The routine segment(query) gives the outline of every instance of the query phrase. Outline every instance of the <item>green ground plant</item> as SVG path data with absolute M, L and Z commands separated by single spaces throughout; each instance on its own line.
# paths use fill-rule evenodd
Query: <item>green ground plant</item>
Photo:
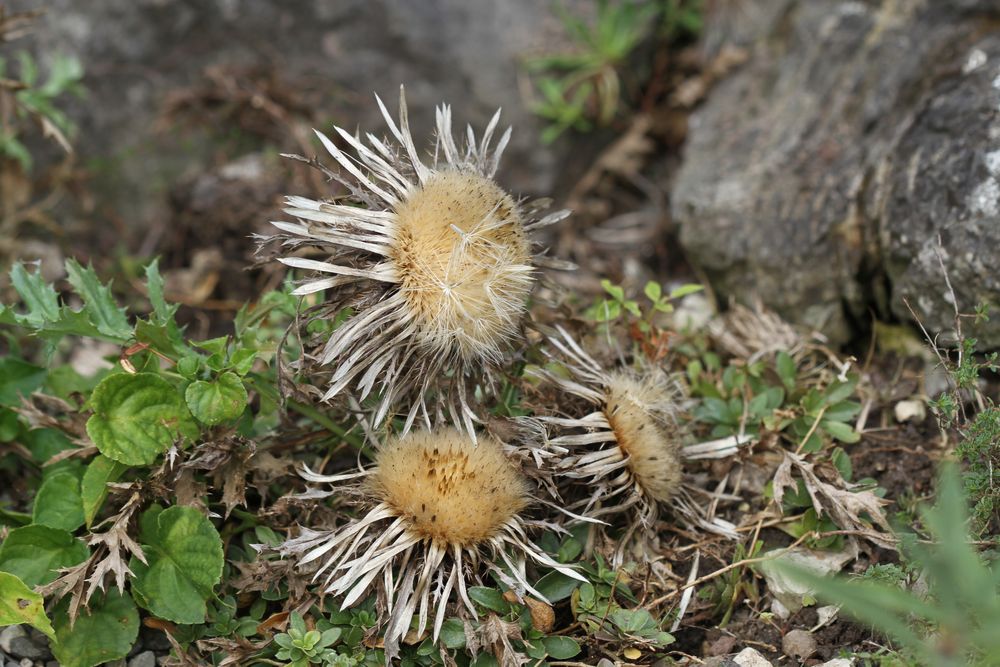
M 654 2 L 634 2 L 627 0 L 595 0 L 595 20 L 591 23 L 559 7 L 559 15 L 574 47 L 570 52 L 531 58 L 527 60 L 526 67 L 534 76 L 540 99 L 533 111 L 549 123 L 541 135 L 543 143 L 550 143 L 569 129 L 586 133 L 596 127 L 609 125 L 618 113 L 623 99 L 623 72 L 633 54 L 647 38 L 654 35 L 665 43 L 700 32 L 702 11 L 700 0 L 658 0 Z
M 901 655 L 880 657 L 882 665 L 898 660 L 911 664 L 945 667 L 963 665 L 987 666 L 1000 664 L 1000 636 L 996 632 L 1000 619 L 1000 570 L 995 561 L 985 560 L 975 546 L 974 536 L 968 531 L 969 519 L 960 473 L 952 465 L 943 467 L 938 482 L 936 505 L 922 510 L 922 519 L 932 541 L 925 542 L 901 534 L 905 570 L 897 566 L 883 567 L 855 580 L 821 578 L 806 571 L 799 571 L 794 574 L 813 589 L 820 600 L 840 606 L 844 611 L 890 638 Z M 906 588 L 907 570 L 916 573 L 926 581 L 927 592 L 923 594 Z

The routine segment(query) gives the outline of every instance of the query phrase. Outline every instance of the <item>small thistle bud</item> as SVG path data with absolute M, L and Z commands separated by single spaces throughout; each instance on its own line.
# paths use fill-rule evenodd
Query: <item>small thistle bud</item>
M 467 592 L 468 585 L 482 585 L 487 570 L 500 575 L 512 589 L 544 599 L 525 579 L 525 563 L 529 559 L 580 580 L 578 573 L 552 560 L 526 536 L 529 523 L 521 514 L 533 500 L 528 482 L 506 456 L 504 445 L 490 436 L 480 437 L 477 445 L 455 428 L 430 431 L 414 431 L 386 442 L 379 448 L 375 465 L 362 473 L 326 477 L 307 472 L 303 477 L 314 482 L 341 482 L 352 476 L 364 478 L 353 490 L 371 507 L 366 514 L 332 531 L 303 530 L 301 536 L 282 545 L 281 552 L 299 556 L 300 567 L 322 559 L 314 578 L 324 577 L 323 591 L 343 597 L 343 608 L 353 606 L 374 587 L 385 602 L 384 637 L 387 661 L 397 654 L 400 639 L 407 634 L 416 615 L 418 637 L 427 629 L 429 616 L 433 614 L 433 637 L 436 642 L 449 604 L 455 596 L 473 617 L 477 616 Z
M 330 370 L 325 401 L 352 389 L 360 401 L 375 391 L 382 393 L 371 420 L 377 426 L 400 404 L 408 408 L 404 430 L 408 432 L 419 413 L 429 429 L 432 415 L 447 415 L 471 436 L 477 416 L 472 404 L 492 390 L 489 371 L 501 365 L 520 336 L 528 298 L 537 280 L 529 231 L 564 219 L 569 212 L 562 211 L 534 220 L 535 205 L 522 206 L 493 181 L 500 156 L 509 139 L 510 129 L 504 132 L 493 149 L 490 145 L 499 122 L 498 110 L 478 141 L 469 127 L 467 144 L 460 149 L 453 138 L 450 106 L 437 108 L 437 131 L 432 163 L 425 165 L 411 137 L 405 99 L 401 89 L 399 126 L 376 97 L 395 143 L 366 134 L 367 144 L 338 127 L 334 129 L 356 154 L 349 157 L 323 134 L 316 132 L 329 153 L 349 176 L 341 180 L 353 194 L 344 204 L 289 197 L 286 212 L 299 222 L 273 222 L 280 232 L 274 236 L 290 248 L 312 247 L 322 252 L 322 261 L 298 256 L 281 258 L 283 264 L 319 274 L 294 290 L 301 295 L 327 290 L 327 300 L 316 316 L 330 318 L 350 307 L 355 313 L 307 358 Z M 427 396 L 438 400 L 428 409 Z

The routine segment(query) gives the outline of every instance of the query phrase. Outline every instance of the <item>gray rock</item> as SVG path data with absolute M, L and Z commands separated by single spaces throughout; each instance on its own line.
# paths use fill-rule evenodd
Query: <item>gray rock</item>
M 181 123 L 163 123 L 164 102 L 171 93 L 200 82 L 208 70 L 239 75 L 254 71 L 259 81 L 277 80 L 272 102 L 283 103 L 281 88 L 301 97 L 322 128 L 335 122 L 353 131 L 356 126 L 381 135 L 386 131 L 371 92 L 376 92 L 395 110 L 399 86 L 405 83 L 418 147 L 431 140 L 435 104 L 452 103 L 459 130 L 468 121 L 481 128 L 499 106 L 504 108 L 503 122 L 516 127 L 500 177 L 514 191 L 527 194 L 547 193 L 561 169 L 555 151 L 538 144 L 543 122 L 530 112 L 523 84 L 522 58 L 533 53 L 558 51 L 567 39 L 563 25 L 548 3 L 520 0 L 513 2 L 467 2 L 463 0 L 429 0 L 417 3 L 400 0 L 305 0 L 293 3 L 277 0 L 199 2 L 192 0 L 87 0 L 50 0 L 32 39 L 43 65 L 60 52 L 78 57 L 86 70 L 87 100 L 73 104 L 71 116 L 80 124 L 78 146 L 81 159 L 101 166 L 90 171 L 95 191 L 114 201 L 115 213 L 125 219 L 148 220 L 150 214 L 164 215 L 163 185 L 200 170 L 214 158 L 221 141 L 240 131 L 235 125 L 208 141 Z M 33 0 L 10 1 L 8 11 L 37 8 Z M 303 152 L 299 144 L 269 146 L 276 152 Z M 568 5 L 590 8 L 590 0 L 572 0 Z
M 10 648 L 8 652 L 15 657 L 25 659 L 45 661 L 53 657 L 46 642 L 38 642 L 27 636 L 15 637 L 10 643 Z
M 817 643 L 811 633 L 805 630 L 797 629 L 789 632 L 782 637 L 782 651 L 786 656 L 797 659 L 801 662 L 812 656 L 817 651 Z
M 153 651 L 146 650 L 140 653 L 128 660 L 127 667 L 156 667 L 156 656 Z
M 28 636 L 23 626 L 19 625 L 12 625 L 0 629 L 0 648 L 6 655 L 11 655 L 11 643 L 16 638 Z
M 732 6 L 709 25 L 709 46 L 733 39 L 750 45 L 752 57 L 744 68 L 720 84 L 693 118 L 684 162 L 673 187 L 672 211 L 689 257 L 702 266 L 720 295 L 746 301 L 757 295 L 786 318 L 824 331 L 836 342 L 846 340 L 870 312 L 910 319 L 904 296 L 934 333 L 950 328 L 953 313 L 935 249 L 940 234 L 943 256 L 962 311 L 971 312 L 978 301 L 1000 301 L 1000 205 L 1000 38 L 989 28 L 1000 14 L 1000 6 L 991 1 L 937 2 L 835 2 L 828 0 L 749 0 Z M 1000 346 L 1000 319 L 971 333 L 988 346 Z M 740 28 L 725 12 L 771 17 L 768 27 Z

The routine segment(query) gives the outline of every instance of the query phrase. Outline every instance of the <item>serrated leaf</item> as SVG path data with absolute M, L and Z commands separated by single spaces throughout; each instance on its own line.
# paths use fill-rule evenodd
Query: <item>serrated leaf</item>
M 72 532 L 84 524 L 84 515 L 80 491 L 80 478 L 74 473 L 64 471 L 47 477 L 37 492 L 33 507 L 33 523 Z
M 10 275 L 11 281 L 15 289 L 28 309 L 27 314 L 16 316 L 22 323 L 37 325 L 58 319 L 60 310 L 58 295 L 51 285 L 46 283 L 39 269 L 34 273 L 28 273 L 23 264 L 17 263 L 11 268 Z
M 68 531 L 40 525 L 32 525 L 13 529 L 0 546 L 0 571 L 8 572 L 17 576 L 28 586 L 35 586 L 48 584 L 56 578 L 58 570 L 76 565 L 84 561 L 89 555 L 89 551 L 84 542 L 76 538 Z
M 541 640 L 548 656 L 557 660 L 565 660 L 573 657 L 580 653 L 581 649 L 580 645 L 573 638 L 562 636 L 545 637 Z
M 191 507 L 175 506 L 157 513 L 155 528 L 147 524 L 146 543 L 142 545 L 147 558 L 147 565 L 132 557 L 130 568 L 134 571 L 133 590 L 141 604 L 156 615 L 177 623 L 191 624 L 205 622 L 206 601 L 212 594 L 221 577 L 223 565 L 222 541 L 217 531 L 208 519 Z
M 196 437 L 198 431 L 182 396 L 172 385 L 160 376 L 150 373 L 124 374 L 109 375 L 96 387 L 91 397 L 94 414 L 87 420 L 86 431 L 101 453 L 110 458 L 126 465 L 148 465 L 182 436 L 190 438 Z
M 52 625 L 44 610 L 44 604 L 42 596 L 33 592 L 15 575 L 5 572 L 0 572 L 0 626 L 16 625 L 26 623 L 37 629 L 54 640 L 55 636 Z
M 100 332 L 106 336 L 125 342 L 133 336 L 133 329 L 129 323 L 124 309 L 119 308 L 108 286 L 101 283 L 92 267 L 85 268 L 73 259 L 67 259 L 66 266 L 69 282 L 84 301 L 84 309 L 90 320 Z
M 158 324 L 165 324 L 172 322 L 178 306 L 166 303 L 164 292 L 164 282 L 158 268 L 158 259 L 154 259 L 145 269 L 147 284 L 147 295 L 150 301 L 155 319 Z
M 138 637 L 139 619 L 136 607 L 132 600 L 115 589 L 109 589 L 105 599 L 98 604 L 92 599 L 88 610 L 84 609 L 77 618 L 74 625 L 70 627 L 68 609 L 69 598 L 64 598 L 54 611 L 56 641 L 52 647 L 54 656 L 63 667 L 90 667 L 126 657 Z
M 240 377 L 232 372 L 224 372 L 212 381 L 197 381 L 190 384 L 185 392 L 185 399 L 192 414 L 201 422 L 208 425 L 215 425 L 239 417 L 247 405 L 248 397 L 247 392 Z
M 26 397 L 43 385 L 47 374 L 46 370 L 21 360 L 11 357 L 5 357 L 0 360 L 0 405 L 15 406 L 20 406 L 22 397 Z
M 107 484 L 118 480 L 128 467 L 103 455 L 99 455 L 90 462 L 82 478 L 80 492 L 85 523 L 89 529 L 108 494 Z

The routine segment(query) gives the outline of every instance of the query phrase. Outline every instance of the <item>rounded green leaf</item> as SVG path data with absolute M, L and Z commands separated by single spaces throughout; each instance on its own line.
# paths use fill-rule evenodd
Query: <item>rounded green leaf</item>
M 54 638 L 53 628 L 44 610 L 43 598 L 31 590 L 15 575 L 5 572 L 0 572 L 0 626 L 14 625 L 26 623 L 34 627 L 49 637 Z
M 61 472 L 45 479 L 36 495 L 33 507 L 33 523 L 72 532 L 84 524 L 84 514 L 80 491 L 80 478 L 71 472 Z
M 183 435 L 190 438 L 197 436 L 197 428 L 179 392 L 163 378 L 152 373 L 122 374 L 109 375 L 96 387 L 90 400 L 95 413 L 88 421 L 86 427 L 88 434 L 103 455 L 126 465 L 148 465 Z
M 559 660 L 565 660 L 573 657 L 580 653 L 581 648 L 575 640 L 569 637 L 559 636 L 545 637 L 541 640 L 549 657 Z
M 90 667 L 122 658 L 128 654 L 138 635 L 139 619 L 135 603 L 128 597 L 123 595 L 116 589 L 110 589 L 103 602 L 97 604 L 95 597 L 89 605 L 89 612 L 84 608 L 70 628 L 68 609 L 69 598 L 64 598 L 54 611 L 56 641 L 52 646 L 53 655 L 63 667 Z
M 56 578 L 58 570 L 76 565 L 84 561 L 89 555 L 89 551 L 84 542 L 74 537 L 67 531 L 40 525 L 31 525 L 12 530 L 0 547 L 0 570 L 16 575 L 28 586 L 34 586 L 48 584 Z
M 202 623 L 205 619 L 206 601 L 212 594 L 214 586 L 220 581 L 223 565 L 223 552 L 221 538 L 211 522 L 195 508 L 175 506 L 158 513 L 155 523 L 143 521 L 143 537 L 147 542 L 143 547 L 148 563 L 144 564 L 133 557 L 129 565 L 135 574 L 133 581 L 133 592 L 140 603 L 154 614 L 168 620 L 184 624 Z
M 239 417 L 247 405 L 248 395 L 240 377 L 232 372 L 224 372 L 212 381 L 196 381 L 189 385 L 185 393 L 185 398 L 189 409 L 198 420 L 207 425 L 215 425 Z

